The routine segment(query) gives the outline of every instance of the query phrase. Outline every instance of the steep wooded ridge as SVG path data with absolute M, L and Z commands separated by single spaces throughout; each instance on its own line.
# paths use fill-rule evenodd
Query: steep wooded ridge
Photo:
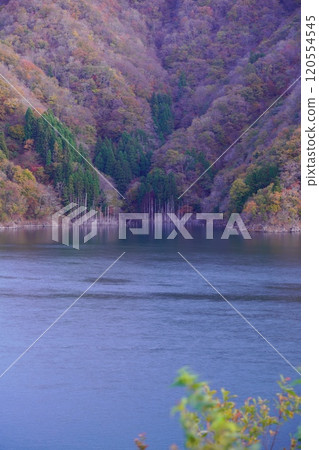
M 178 201 L 179 196 L 299 77 L 299 43 L 300 17 L 299 0 L 159 0 L 12 0 L 0 2 L 0 72 L 43 116 L 31 110 L 14 89 L 0 76 L 0 223 L 45 218 L 61 204 L 74 200 L 103 211 L 112 204 L 128 211 L 169 210 L 215 212 L 242 212 L 251 229 L 275 231 L 298 230 L 300 225 L 300 85 L 297 81 L 277 103 Z M 127 199 L 122 200 L 90 167 L 77 152 L 88 158 Z

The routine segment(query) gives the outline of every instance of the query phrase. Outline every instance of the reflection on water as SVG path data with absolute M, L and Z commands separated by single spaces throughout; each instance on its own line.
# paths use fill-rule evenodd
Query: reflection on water
M 170 409 L 183 392 L 170 386 L 178 368 L 189 365 L 216 388 L 225 387 L 238 394 L 240 400 L 252 395 L 271 398 L 277 390 L 276 381 L 280 374 L 296 377 L 291 368 L 177 255 L 178 250 L 230 301 L 297 367 L 300 363 L 300 241 L 298 235 L 257 235 L 249 242 L 235 236 L 228 241 L 221 241 L 218 233 L 213 241 L 204 240 L 204 230 L 193 230 L 194 240 L 156 241 L 150 238 L 134 236 L 125 241 L 117 241 L 117 229 L 101 228 L 97 237 L 77 251 L 52 242 L 50 229 L 0 231 L 0 334 L 1 372 L 125 250 L 127 254 L 98 282 L 54 328 L 0 380 L 0 449 L 134 449 L 133 439 L 141 432 L 146 432 L 152 449 L 168 449 L 171 443 L 183 443 L 177 419 L 170 416 Z M 288 442 L 282 435 L 277 447 Z

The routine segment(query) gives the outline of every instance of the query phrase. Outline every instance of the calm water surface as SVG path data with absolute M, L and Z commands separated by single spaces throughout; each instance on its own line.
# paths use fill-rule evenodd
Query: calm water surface
M 52 242 L 50 229 L 40 230 L 0 231 L 0 370 L 1 374 L 124 250 L 126 255 L 0 380 L 0 449 L 24 450 L 39 449 L 97 449 L 126 450 L 135 449 L 133 439 L 141 432 L 147 433 L 150 450 L 166 450 L 171 443 L 183 444 L 178 418 L 170 416 L 170 410 L 184 392 L 171 386 L 177 370 L 186 364 L 217 388 L 224 387 L 238 394 L 239 402 L 250 396 L 272 397 L 277 390 L 276 382 L 281 374 L 294 378 L 297 374 L 177 255 L 178 250 L 230 301 L 234 304 L 279 351 L 297 367 L 300 363 L 300 241 L 297 235 L 258 235 L 248 242 L 236 236 L 225 242 L 216 237 L 213 241 L 205 241 L 199 232 L 194 240 L 155 241 L 146 237 L 132 237 L 126 241 L 117 241 L 117 230 L 100 229 L 97 237 L 77 251 Z M 277 449 L 288 443 L 285 435 L 295 431 L 295 423 L 279 439 Z

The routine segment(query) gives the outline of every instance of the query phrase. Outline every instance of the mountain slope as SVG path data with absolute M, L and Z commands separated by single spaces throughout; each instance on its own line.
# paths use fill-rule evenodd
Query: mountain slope
M 299 77 L 299 39 L 300 11 L 296 0 L 270 0 L 266 3 L 250 0 L 161 0 L 155 3 L 148 0 L 76 0 L 47 2 L 42 0 L 11 0 L 0 10 L 0 72 L 42 113 L 48 109 L 69 129 L 83 150 L 128 199 L 121 206 L 130 210 L 143 209 L 181 208 L 186 205 L 195 211 L 242 211 L 253 229 L 281 230 L 298 229 L 300 220 L 299 133 L 299 83 L 292 86 L 282 98 L 178 201 L 178 197 Z M 21 104 L 21 98 L 0 79 L 0 96 L 4 99 L 0 108 L 0 128 L 4 133 L 9 159 L 26 167 L 31 156 L 42 166 L 47 177 L 37 180 L 54 187 L 61 202 L 71 199 L 62 197 L 51 175 L 54 161 L 45 163 L 36 151 L 37 141 L 26 152 L 26 137 L 23 133 L 25 105 Z M 93 206 L 103 209 L 111 200 L 100 193 L 94 196 Z M 42 151 L 52 153 L 49 146 Z

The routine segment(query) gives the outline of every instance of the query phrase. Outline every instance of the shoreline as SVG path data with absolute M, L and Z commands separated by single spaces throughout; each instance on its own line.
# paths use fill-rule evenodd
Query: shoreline
M 252 233 L 279 234 L 301 234 L 301 229 L 300 225 L 288 226 L 284 225 L 284 226 L 279 225 L 267 224 L 264 225 L 259 223 L 260 224 L 252 224 L 247 226 L 247 230 Z M 53 228 L 51 221 L 45 220 L 35 222 L 33 221 L 17 222 L 19 223 L 12 222 L 5 224 L 0 224 L 0 231 L 13 230 L 30 229 Z M 98 220 L 97 224 L 98 228 L 109 227 L 113 227 L 118 226 L 118 220 L 112 220 L 108 221 L 102 220 Z M 205 226 L 194 220 L 189 220 L 190 227 L 199 228 Z M 226 223 L 217 223 L 213 226 L 217 230 L 225 229 Z M 81 227 L 85 227 L 89 226 L 89 223 L 81 225 Z M 59 224 L 58 227 L 61 228 L 63 224 Z M 154 223 L 151 221 L 151 225 Z M 165 225 L 168 227 L 168 224 Z

